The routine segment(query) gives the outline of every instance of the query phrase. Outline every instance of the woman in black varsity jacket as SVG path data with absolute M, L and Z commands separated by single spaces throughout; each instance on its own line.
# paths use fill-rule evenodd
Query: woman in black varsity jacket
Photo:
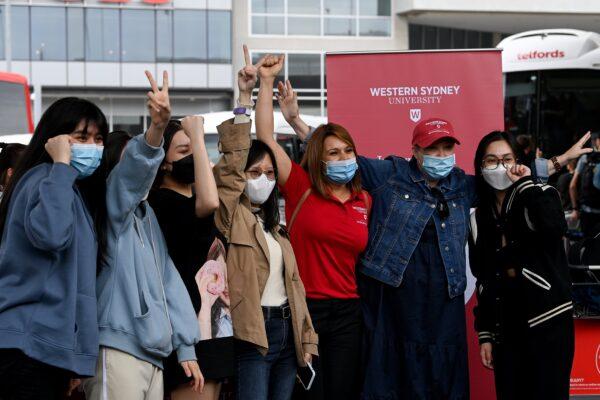
M 475 158 L 475 167 L 478 184 L 479 206 L 471 218 L 470 264 L 477 281 L 478 304 L 475 310 L 475 327 L 478 331 L 483 365 L 494 370 L 498 400 L 535 399 L 569 399 L 569 381 L 574 349 L 574 340 L 570 283 L 562 238 L 567 228 L 558 192 L 551 186 L 534 182 L 527 167 L 517 164 L 514 145 L 506 132 L 491 132 L 480 141 Z

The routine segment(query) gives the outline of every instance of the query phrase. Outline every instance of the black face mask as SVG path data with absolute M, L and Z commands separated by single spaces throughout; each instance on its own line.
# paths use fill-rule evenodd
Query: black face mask
M 173 178 L 174 179 L 181 183 L 188 184 L 192 184 L 195 180 L 193 155 L 191 154 L 181 159 L 171 163 L 172 167 L 172 171 L 170 173 Z

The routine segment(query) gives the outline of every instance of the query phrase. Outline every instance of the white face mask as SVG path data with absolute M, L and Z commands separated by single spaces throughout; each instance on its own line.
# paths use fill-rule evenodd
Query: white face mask
M 260 178 L 252 179 L 248 179 L 246 184 L 245 193 L 248 197 L 252 204 L 263 204 L 269 197 L 274 188 L 276 182 L 269 180 L 265 174 L 261 174 Z
M 490 169 L 482 168 L 482 175 L 485 181 L 491 186 L 495 189 L 501 191 L 505 190 L 511 186 L 513 182 L 510 179 L 507 174 L 507 169 L 501 164 L 495 169 Z

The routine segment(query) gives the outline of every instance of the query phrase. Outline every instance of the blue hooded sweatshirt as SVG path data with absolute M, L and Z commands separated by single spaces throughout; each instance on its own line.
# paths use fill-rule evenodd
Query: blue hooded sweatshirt
M 163 148 L 150 146 L 142 134 L 129 141 L 124 151 L 122 158 L 109 175 L 107 182 L 107 204 L 108 220 L 107 247 L 97 284 L 100 345 L 118 349 L 162 368 L 162 359 L 176 349 L 179 362 L 196 360 L 194 344 L 199 341 L 199 327 L 194 309 L 184 284 L 168 254 L 166 244 L 155 215 L 146 198 L 164 156 Z
M 11 197 L 0 248 L 0 348 L 17 348 L 35 360 L 85 376 L 94 376 L 98 347 L 98 332 L 95 289 L 96 279 L 97 244 L 92 220 L 75 184 L 78 173 L 73 167 L 62 163 L 43 163 L 31 169 L 19 180 Z

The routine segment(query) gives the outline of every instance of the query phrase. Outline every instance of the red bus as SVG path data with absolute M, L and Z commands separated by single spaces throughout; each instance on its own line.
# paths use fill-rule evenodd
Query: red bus
M 24 76 L 17 74 L 4 72 L 0 72 L 0 135 L 8 135 L 15 134 L 32 133 L 34 129 L 31 105 L 29 84 Z

